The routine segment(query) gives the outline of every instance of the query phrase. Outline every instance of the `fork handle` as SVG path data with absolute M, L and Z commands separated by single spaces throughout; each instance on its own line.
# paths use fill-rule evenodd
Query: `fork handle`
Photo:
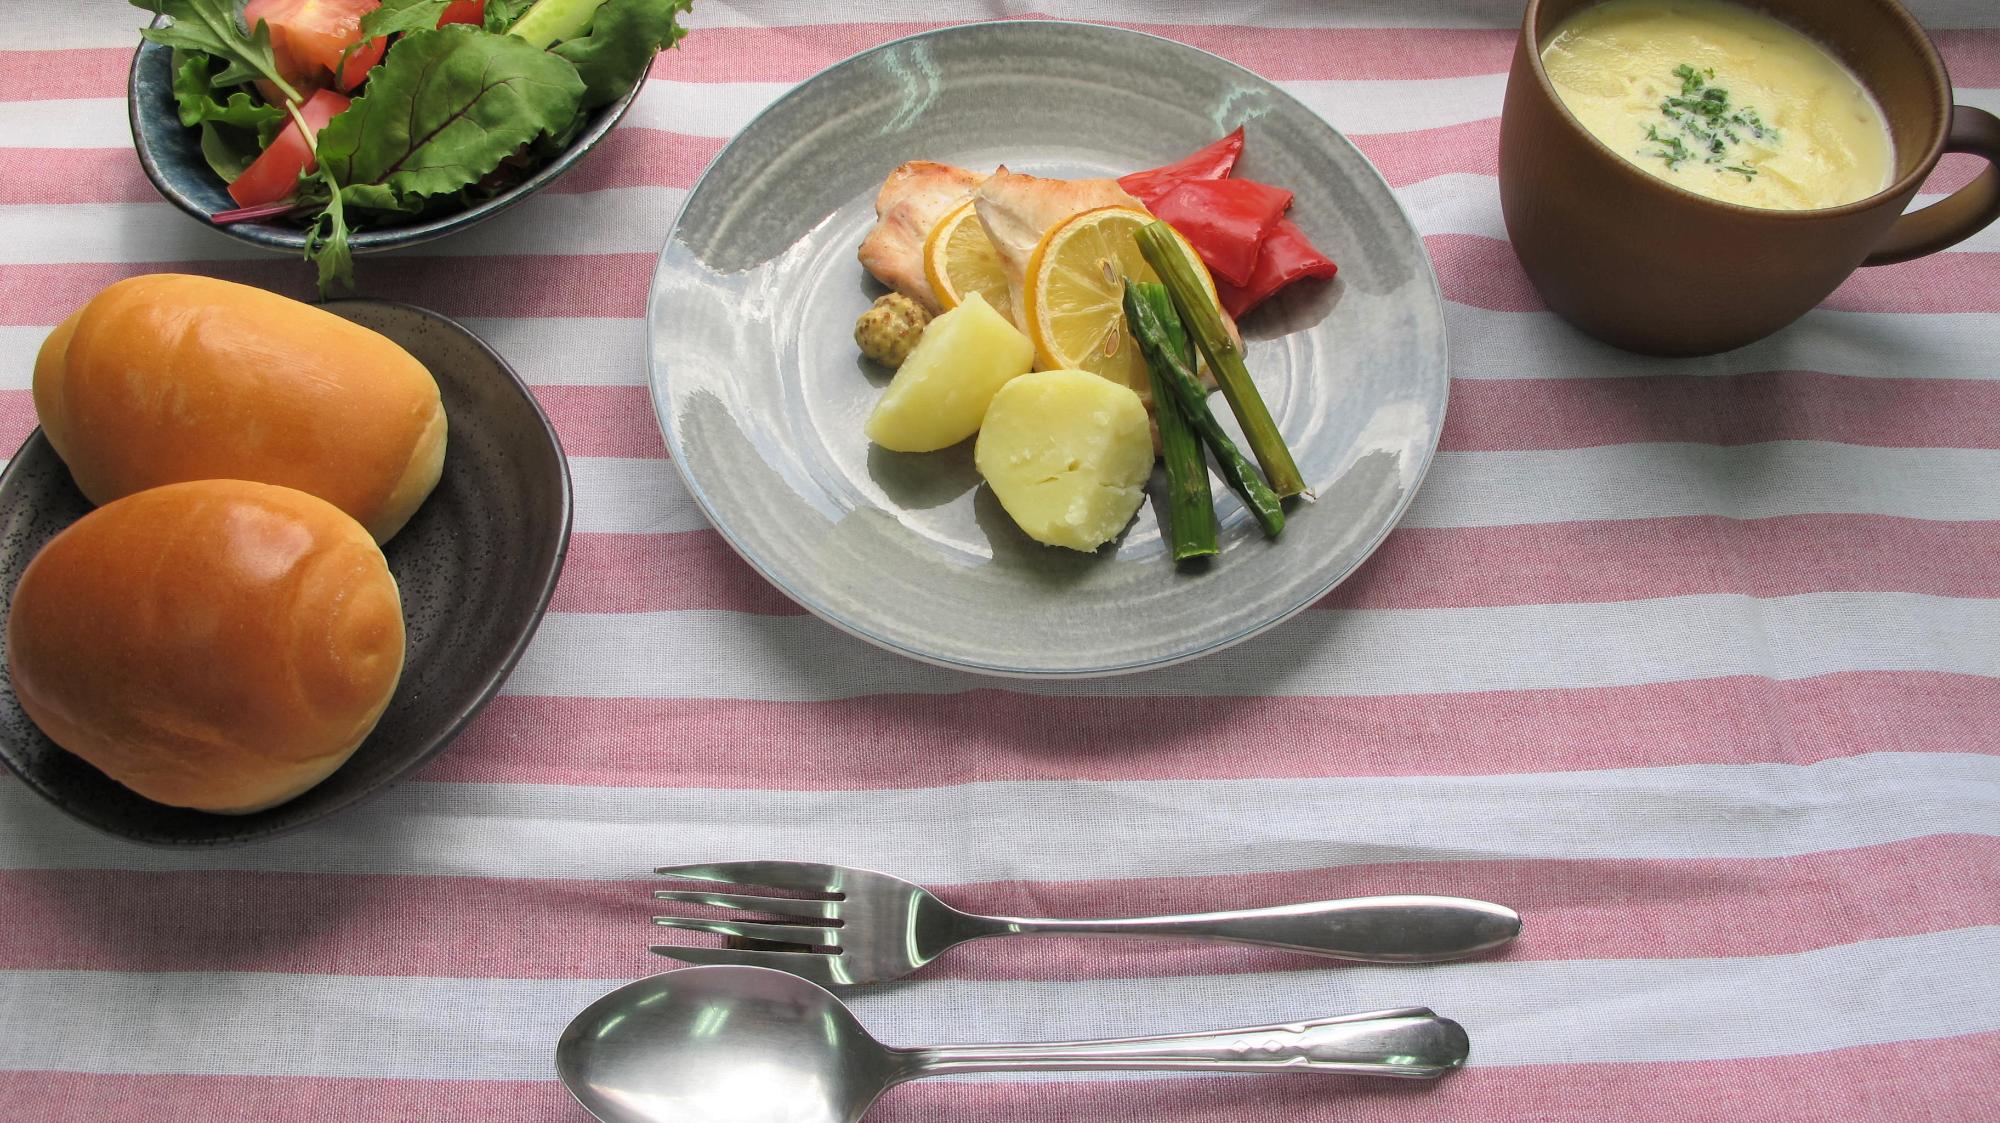
M 1161 936 L 1260 945 L 1363 962 L 1394 963 L 1444 962 L 1474 955 L 1505 945 L 1518 934 L 1522 921 L 1514 910 L 1489 902 L 1447 896 L 1395 895 L 1356 898 L 1212 913 L 1118 919 L 1076 920 L 1001 917 L 974 917 L 982 936 L 1026 934 L 1057 935 Z
M 1462 1066 L 1470 1049 L 1462 1026 L 1425 1008 L 1405 1008 L 1288 1024 L 1137 1038 L 1012 1045 L 951 1046 L 894 1051 L 897 1080 L 946 1074 L 1009 1070 L 1167 1070 L 1247 1073 L 1306 1072 L 1430 1079 Z

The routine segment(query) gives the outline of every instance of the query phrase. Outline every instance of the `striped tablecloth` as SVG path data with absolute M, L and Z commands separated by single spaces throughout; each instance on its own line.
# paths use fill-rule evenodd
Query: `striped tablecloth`
M 1503 239 L 1494 185 L 1496 121 L 1518 8 L 1514 0 L 1291 2 L 701 0 L 693 35 L 661 63 L 626 125 L 558 187 L 496 221 L 407 257 L 364 261 L 365 290 L 464 317 L 532 380 L 573 458 L 578 532 L 551 614 L 503 697 L 417 781 L 316 829 L 261 846 L 195 854 L 136 848 L 90 833 L 0 781 L 0 1118 L 25 1121 L 578 1121 L 551 1072 L 556 1031 L 595 995 L 650 970 L 648 868 L 726 855 L 811 857 L 899 871 L 973 908 L 1062 915 L 1213 908 L 1395 890 L 1471 894 L 1519 906 L 1527 933 L 1503 959 L 1430 969 L 1344 968 L 1251 949 L 1007 940 L 962 949 L 918 983 L 861 994 L 861 1017 L 892 1043 L 1027 1039 L 1203 1028 L 1427 1001 L 1470 1026 L 1475 1065 L 1435 1087 L 1328 1079 L 1119 1077 L 927 1082 L 891 1094 L 881 1120 L 1265 1121 L 2000 1120 L 2000 228 L 1929 260 L 1862 272 L 1796 327 L 1736 354 L 1678 363 L 1624 355 L 1584 340 L 1544 311 Z M 1255 642 L 1168 673 L 1053 687 L 1014 686 L 922 668 L 843 637 L 769 589 L 708 530 L 667 462 L 643 388 L 642 312 L 653 258 L 686 187 L 727 138 L 787 87 L 855 50 L 940 22 L 1025 13 L 1125 22 L 1215 51 L 1277 80 L 1345 131 L 1380 165 L 1425 236 L 1449 302 L 1454 397 L 1439 458 L 1403 529 L 1325 603 Z M 160 269 L 207 272 L 301 293 L 302 265 L 241 250 L 158 201 L 131 154 L 121 93 L 138 17 L 114 1 L 6 0 L 0 68 L 0 435 L 10 448 L 31 429 L 30 360 L 46 329 L 110 279 Z M 2000 7 L 1988 0 L 1917 0 L 1967 103 L 2000 111 Z M 1972 166 L 1950 160 L 1928 190 L 1964 183 Z

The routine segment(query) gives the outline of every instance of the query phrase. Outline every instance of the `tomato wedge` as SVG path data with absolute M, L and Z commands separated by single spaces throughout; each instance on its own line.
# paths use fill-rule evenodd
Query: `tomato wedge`
M 302 173 L 312 170 L 317 165 L 311 147 L 299 130 L 297 120 L 287 124 L 275 139 L 242 174 L 229 185 L 228 192 L 239 207 L 250 207 L 275 202 L 292 194 Z M 300 114 L 312 129 L 315 137 L 330 119 L 346 109 L 352 99 L 331 90 L 319 90 L 301 106 Z
M 316 78 L 340 68 L 335 84 L 342 90 L 351 90 L 363 81 L 368 70 L 379 62 L 388 44 L 378 38 L 355 50 L 342 67 L 341 56 L 361 39 L 360 18 L 380 7 L 380 0 L 248 0 L 243 11 L 244 23 L 253 30 L 260 22 L 268 25 L 273 52 L 281 74 L 294 83 L 317 84 Z
M 454 0 L 444 11 L 440 17 L 437 26 L 441 27 L 456 23 L 483 25 L 487 0 Z

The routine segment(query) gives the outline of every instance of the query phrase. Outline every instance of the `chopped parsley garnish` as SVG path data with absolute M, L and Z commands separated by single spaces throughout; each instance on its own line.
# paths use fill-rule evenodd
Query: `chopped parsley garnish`
M 1646 129 L 1646 138 L 1661 147 L 1650 154 L 1665 158 L 1670 170 L 1677 170 L 1681 164 L 1692 158 L 1692 154 L 1688 149 L 1684 141 L 1678 136 L 1670 137 L 1662 135 L 1655 126 L 1648 125 Z
M 1680 83 L 1680 94 L 1664 98 L 1659 107 L 1668 125 L 1646 125 L 1644 137 L 1652 146 L 1640 154 L 1664 160 L 1671 171 L 1693 162 L 1752 180 L 1758 173 L 1757 168 L 1734 157 L 1733 149 L 1751 139 L 1775 145 L 1783 141 L 1777 129 L 1764 123 L 1755 108 L 1732 105 L 1728 89 L 1710 84 L 1716 76 L 1712 68 L 1698 69 L 1682 62 L 1671 73 Z

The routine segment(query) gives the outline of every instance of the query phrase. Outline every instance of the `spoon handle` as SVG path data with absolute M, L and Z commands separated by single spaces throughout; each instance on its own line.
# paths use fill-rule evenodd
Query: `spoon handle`
M 1429 1079 L 1463 1065 L 1470 1047 L 1463 1027 L 1424 1008 L 1402 1008 L 1296 1023 L 1170 1035 L 1089 1041 L 1008 1045 L 952 1046 L 891 1051 L 900 1059 L 899 1080 L 954 1073 L 1012 1070 L 1163 1070 L 1236 1072 L 1313 1072 Z
M 1357 961 L 1393 963 L 1449 961 L 1489 951 L 1509 943 L 1519 932 L 1522 920 L 1514 910 L 1490 902 L 1447 896 L 1397 895 L 1353 898 L 1211 913 L 1119 919 L 1084 920 L 977 917 L 983 935 L 1071 935 L 1164 936 L 1267 946 Z

